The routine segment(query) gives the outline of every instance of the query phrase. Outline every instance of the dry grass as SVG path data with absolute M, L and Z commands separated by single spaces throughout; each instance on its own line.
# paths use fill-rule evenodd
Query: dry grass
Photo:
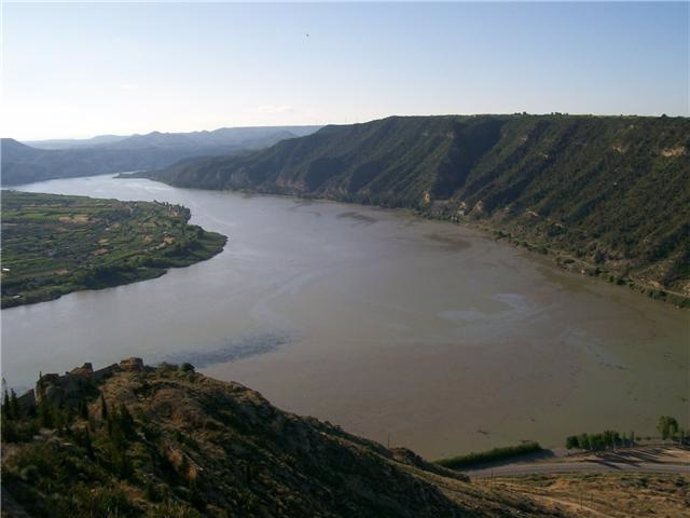
M 488 479 L 475 482 L 484 487 L 528 496 L 541 506 L 559 511 L 567 516 L 590 516 L 627 517 L 653 516 L 674 518 L 681 516 L 690 516 L 690 474 L 654 474 L 628 473 L 626 474 L 604 474 L 531 476 L 507 478 Z
M 621 449 L 614 451 L 588 452 L 572 455 L 565 457 L 555 457 L 549 460 L 555 462 L 568 462 L 605 461 L 615 463 L 629 463 L 646 462 L 655 463 L 688 464 L 690 467 L 690 449 L 673 445 L 666 446 L 651 445 L 647 446 L 638 446 L 634 448 Z

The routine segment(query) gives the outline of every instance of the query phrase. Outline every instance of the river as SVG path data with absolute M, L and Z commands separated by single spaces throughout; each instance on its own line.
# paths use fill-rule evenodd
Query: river
M 203 373 L 221 379 L 238 381 L 260 392 L 280 408 L 340 424 L 344 429 L 394 446 L 407 446 L 430 459 L 535 439 L 547 446 L 561 446 L 566 435 L 610 429 L 653 435 L 658 415 L 673 415 L 684 422 L 688 415 L 690 337 L 687 312 L 650 300 L 629 290 L 558 270 L 545 259 L 501 243 L 473 229 L 442 222 L 423 220 L 405 212 L 336 203 L 175 188 L 146 180 L 96 177 L 49 181 L 23 186 L 19 190 L 134 200 L 156 200 L 182 204 L 192 209 L 192 222 L 230 237 L 224 251 L 210 260 L 185 268 L 173 269 L 161 278 L 109 289 L 77 292 L 53 301 L 2 310 L 2 372 L 9 386 L 29 386 L 42 373 L 64 371 L 90 360 L 96 368 L 136 354 L 147 362 L 190 361 Z

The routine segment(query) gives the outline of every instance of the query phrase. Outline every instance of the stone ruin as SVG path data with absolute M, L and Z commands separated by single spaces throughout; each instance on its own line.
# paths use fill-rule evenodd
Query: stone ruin
M 27 410 L 35 408 L 37 404 L 44 400 L 52 405 L 60 406 L 66 404 L 77 404 L 84 394 L 95 389 L 100 382 L 118 372 L 142 372 L 145 368 L 142 358 L 132 357 L 94 371 L 92 364 L 88 362 L 67 372 L 63 375 L 52 373 L 42 375 L 38 381 L 35 388 L 18 397 L 19 404 Z

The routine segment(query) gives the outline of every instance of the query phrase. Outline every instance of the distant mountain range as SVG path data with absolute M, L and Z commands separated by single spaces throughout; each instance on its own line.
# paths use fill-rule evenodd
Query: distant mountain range
M 317 126 L 272 126 L 266 127 L 221 128 L 217 130 L 186 133 L 167 133 L 153 132 L 145 135 L 121 136 L 106 135 L 87 139 L 34 141 L 27 145 L 12 139 L 1 139 L 2 185 L 15 185 L 54 178 L 83 176 L 116 172 L 163 168 L 185 158 L 204 156 L 226 156 L 255 150 L 272 145 L 281 140 L 307 135 L 317 130 Z
M 73 148 L 95 146 L 101 144 L 106 144 L 115 142 L 129 138 L 128 136 L 108 135 L 100 135 L 95 137 L 80 139 L 54 139 L 46 140 L 24 141 L 22 142 L 31 147 L 42 149 L 68 149 Z
M 459 221 L 476 220 L 487 223 L 501 236 L 546 253 L 554 253 L 560 263 L 571 269 L 604 276 L 613 282 L 644 287 L 652 297 L 670 297 L 673 291 L 687 301 L 690 291 L 690 119 L 681 117 L 597 117 L 553 114 L 545 116 L 519 115 L 392 117 L 363 124 L 328 126 L 311 135 L 281 142 L 269 148 L 242 156 L 189 159 L 167 168 L 140 174 L 178 186 L 290 194 L 393 207 L 409 207 L 429 216 Z

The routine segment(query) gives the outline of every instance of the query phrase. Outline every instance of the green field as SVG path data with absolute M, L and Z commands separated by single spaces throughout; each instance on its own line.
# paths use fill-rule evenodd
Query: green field
M 2 308 L 54 299 L 73 291 L 109 287 L 157 277 L 165 273 L 167 268 L 185 266 L 207 259 L 222 251 L 226 237 L 189 224 L 190 212 L 186 207 L 157 202 L 127 202 L 83 197 L 9 191 L 2 191 Z

